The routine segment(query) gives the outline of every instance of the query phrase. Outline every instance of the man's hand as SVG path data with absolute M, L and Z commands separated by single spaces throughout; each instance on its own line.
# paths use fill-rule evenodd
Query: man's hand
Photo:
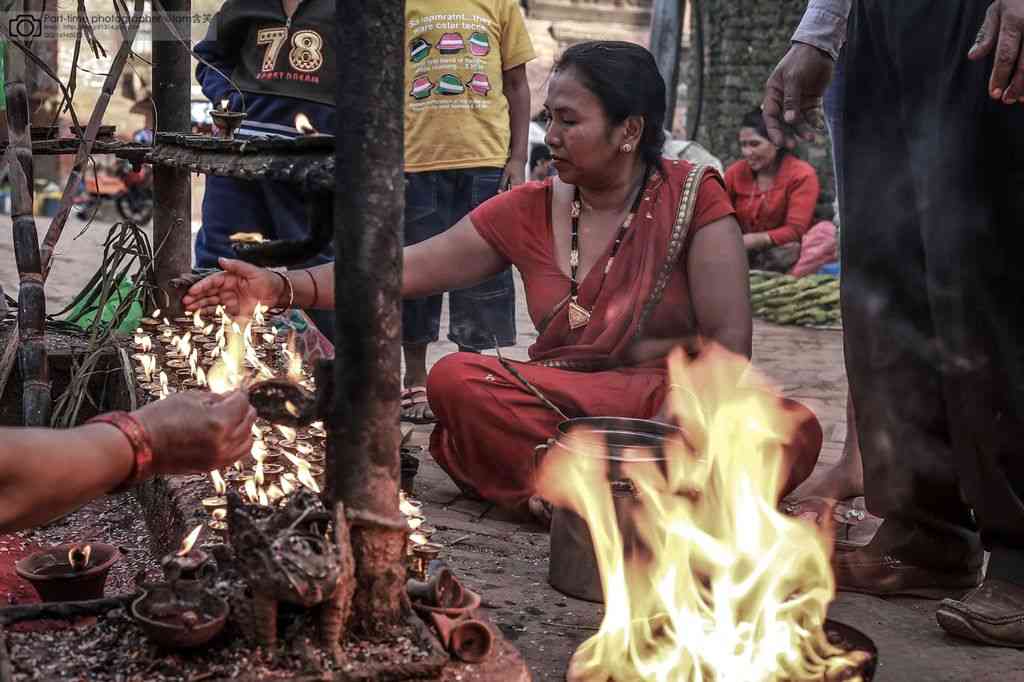
M 832 76 L 834 64 L 830 56 L 814 47 L 795 42 L 776 67 L 767 82 L 762 109 L 770 139 L 774 144 L 792 149 L 796 143 L 795 135 L 810 142 L 823 127 L 822 98 Z
M 499 184 L 499 192 L 501 192 L 522 184 L 525 182 L 525 171 L 526 161 L 514 157 L 509 159 L 504 168 Z
M 989 94 L 994 99 L 1000 100 L 1007 105 L 1024 101 L 1024 52 L 1021 47 L 1024 36 L 1024 0 L 996 0 L 989 7 L 975 43 L 967 55 L 970 60 L 980 60 L 995 52 L 994 64 L 989 83 Z

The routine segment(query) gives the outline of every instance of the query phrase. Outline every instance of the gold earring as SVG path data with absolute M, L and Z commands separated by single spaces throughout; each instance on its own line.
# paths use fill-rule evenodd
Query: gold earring
M 624 153 L 628 153 L 632 152 L 633 148 L 633 145 L 629 143 L 626 143 L 621 146 L 621 151 Z

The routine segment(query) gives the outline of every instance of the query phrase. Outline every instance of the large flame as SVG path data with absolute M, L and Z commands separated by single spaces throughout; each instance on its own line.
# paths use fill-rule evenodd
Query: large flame
M 619 479 L 635 492 L 614 495 L 602 444 L 586 434 L 573 434 L 573 450 L 551 449 L 539 476 L 540 494 L 557 506 L 572 509 L 588 522 L 602 580 L 607 610 L 599 632 L 576 651 L 568 677 L 576 681 L 655 682 L 771 682 L 827 679 L 854 664 L 828 643 L 824 633 L 826 610 L 835 593 L 827 540 L 810 524 L 784 516 L 775 510 L 782 473 L 782 447 L 795 427 L 768 391 L 751 390 L 746 361 L 714 348 L 692 363 L 677 352 L 670 361 L 671 407 L 687 438 L 669 447 L 665 469 L 649 462 L 623 463 Z
M 244 379 L 244 369 L 245 345 L 239 328 L 234 323 L 232 332 L 225 337 L 218 331 L 218 343 L 222 343 L 223 350 L 220 354 L 218 361 L 211 369 L 205 378 L 212 393 L 223 394 L 236 389 L 241 385 Z

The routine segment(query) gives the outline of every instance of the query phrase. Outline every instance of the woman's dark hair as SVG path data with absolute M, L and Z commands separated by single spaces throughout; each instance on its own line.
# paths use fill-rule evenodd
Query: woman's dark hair
M 770 141 L 770 139 L 766 124 L 761 109 L 754 109 L 749 112 L 742 118 L 740 128 L 752 128 L 760 136 Z M 790 152 L 784 145 L 778 148 L 778 159 Z
M 666 87 L 652 54 L 642 46 L 633 43 L 618 41 L 588 41 L 573 45 L 564 52 L 553 68 L 553 73 L 574 70 L 582 82 L 599 100 L 609 121 L 617 126 L 630 116 L 636 115 L 644 118 L 644 132 L 639 144 L 639 152 L 645 162 L 654 167 L 660 167 L 663 146 L 665 141 L 664 123 L 666 104 Z

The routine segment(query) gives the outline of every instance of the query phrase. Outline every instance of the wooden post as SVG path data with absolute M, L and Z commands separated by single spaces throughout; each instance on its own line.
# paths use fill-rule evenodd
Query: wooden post
M 684 4 L 685 0 L 655 0 L 652 12 L 650 46 L 666 86 L 666 102 L 665 127 L 671 131 L 673 127 L 677 95 Z
M 18 323 L 18 358 L 23 384 L 22 410 L 24 426 L 49 426 L 51 397 L 45 339 L 45 298 L 40 253 L 34 215 L 34 172 L 30 125 L 29 93 L 26 83 L 26 59 L 21 50 L 12 47 L 7 53 L 5 90 L 7 99 L 9 143 L 7 159 L 12 191 L 13 244 L 20 279 Z
M 337 99 L 339 125 L 337 155 L 337 185 L 335 219 L 336 277 L 336 323 L 335 398 L 329 418 L 329 496 L 348 510 L 357 584 L 353 600 L 353 624 L 370 636 L 384 634 L 401 620 L 405 575 L 404 563 L 405 525 L 398 509 L 400 432 L 399 425 L 402 241 L 404 194 L 403 156 L 404 0 L 352 0 L 337 15 L 338 42 L 343 45 L 360 45 L 360 49 L 339 61 Z
M 154 170 L 154 193 L 155 201 L 153 222 L 157 285 L 166 294 L 157 298 L 169 318 L 181 314 L 181 300 L 172 298 L 169 282 L 180 274 L 191 270 L 191 188 L 189 171 L 158 165 Z M 190 22 L 183 19 L 191 14 L 191 0 L 161 0 L 167 16 L 174 22 L 174 32 L 161 21 L 155 22 L 153 40 L 153 73 L 155 108 L 158 113 L 157 132 L 189 132 L 191 128 L 191 82 L 190 44 L 182 44 L 175 35 L 191 41 Z

